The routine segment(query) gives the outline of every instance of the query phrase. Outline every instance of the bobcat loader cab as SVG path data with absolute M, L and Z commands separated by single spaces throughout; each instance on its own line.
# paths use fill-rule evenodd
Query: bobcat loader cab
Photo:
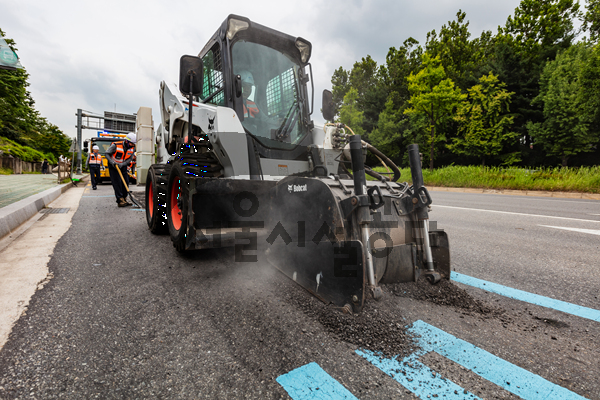
M 229 108 L 227 111 L 217 109 L 217 113 L 235 111 L 236 116 L 223 119 L 199 109 L 200 119 L 206 123 L 206 129 L 199 123 L 203 134 L 218 131 L 223 143 L 214 143 L 226 147 L 215 153 L 222 163 L 225 176 L 255 179 L 275 180 L 294 173 L 309 171 L 307 147 L 313 143 L 313 135 L 324 137 L 324 131 L 316 131 L 310 117 L 313 101 L 309 96 L 307 88 L 311 43 L 301 38 L 294 38 L 258 24 L 250 22 L 247 18 L 231 15 L 209 41 L 199 54 L 203 67 L 202 88 L 196 98 L 199 103 Z M 175 119 L 173 134 L 182 138 L 185 144 L 188 132 L 184 123 Z M 244 111 L 250 103 L 254 104 L 258 112 L 254 115 Z M 251 79 L 250 93 L 244 92 L 244 86 L 248 87 L 247 76 Z M 187 92 L 187 88 L 179 87 L 183 94 Z M 230 140 L 234 140 L 233 146 L 228 146 Z M 171 153 L 177 149 L 172 146 Z M 240 144 L 241 139 L 246 145 Z
M 413 184 L 397 183 L 400 173 L 392 161 L 372 146 L 364 142 L 345 125 L 329 123 L 316 128 L 310 118 L 314 106 L 310 63 L 311 45 L 308 41 L 276 31 L 239 16 L 230 15 L 198 55 L 181 57 L 179 89 L 162 81 L 159 92 L 162 122 L 157 131 L 158 163 L 149 168 L 146 186 L 146 215 L 149 228 L 153 233 L 168 233 L 177 251 L 235 246 L 236 261 L 255 261 L 258 249 L 265 247 L 269 262 L 317 297 L 346 311 L 360 311 L 367 297 L 382 298 L 379 282 L 402 282 L 415 280 L 423 274 L 433 283 L 450 276 L 449 244 L 445 232 L 428 225 L 428 207 L 432 200 L 423 184 L 418 146 L 412 144 L 408 150 Z M 391 179 L 364 166 L 365 151 L 371 151 L 392 170 Z M 331 92 L 323 91 L 323 114 L 326 121 L 334 119 Z M 378 180 L 366 181 L 365 172 Z

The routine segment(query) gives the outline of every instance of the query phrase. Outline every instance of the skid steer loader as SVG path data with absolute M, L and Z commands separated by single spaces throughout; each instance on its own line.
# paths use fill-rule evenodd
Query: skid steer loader
M 230 246 L 235 246 L 236 260 L 251 261 L 256 259 L 257 245 L 266 246 L 267 259 L 279 270 L 322 300 L 348 312 L 360 312 L 367 297 L 382 298 L 380 283 L 416 281 L 423 274 L 432 284 L 450 277 L 449 239 L 444 231 L 428 225 L 428 206 L 433 202 L 423 182 L 417 144 L 408 146 L 412 183 L 398 183 L 400 171 L 385 155 L 353 134 L 350 127 L 335 122 L 316 127 L 310 117 L 313 111 L 314 90 L 310 60 L 311 43 L 300 37 L 292 37 L 236 15 L 230 15 L 197 56 L 181 56 L 179 87 L 161 82 L 159 92 L 162 121 L 156 132 L 157 163 L 150 167 L 146 183 L 146 217 L 151 233 L 168 233 L 177 251 Z M 366 153 L 371 152 L 388 167 L 388 174 L 377 173 L 364 165 Z M 323 117 L 332 122 L 334 114 L 331 92 L 324 90 L 323 95 Z M 365 173 L 377 179 L 367 181 Z

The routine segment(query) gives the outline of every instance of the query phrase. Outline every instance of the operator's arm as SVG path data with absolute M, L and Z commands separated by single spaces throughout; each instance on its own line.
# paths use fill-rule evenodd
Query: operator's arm
M 117 164 L 119 164 L 117 160 L 114 159 L 114 154 L 116 151 L 116 146 L 113 142 L 106 151 L 105 153 L 105 157 L 107 158 L 109 164 L 113 166 L 114 166 Z
M 89 165 L 90 155 L 89 153 L 86 161 L 86 169 L 90 170 L 89 169 Z

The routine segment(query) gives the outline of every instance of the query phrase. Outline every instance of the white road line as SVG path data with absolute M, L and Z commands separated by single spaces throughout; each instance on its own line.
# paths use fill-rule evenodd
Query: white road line
M 596 216 L 600 216 L 600 214 L 588 214 L 591 215 Z
M 587 203 L 597 202 L 597 200 L 587 199 L 571 200 L 559 200 L 555 198 L 553 198 L 557 200 L 542 198 L 537 197 L 539 198 L 527 198 L 519 199 L 519 201 L 523 200 L 538 201 L 545 201 L 560 202 L 564 202 L 577 203 L 582 204 L 582 200 Z
M 462 210 L 473 211 L 479 211 L 495 213 L 514 215 L 536 217 L 540 217 L 556 219 L 576 221 L 589 222 L 593 222 L 600 223 L 600 220 L 590 220 L 574 218 L 563 217 L 543 215 L 531 214 L 511 212 L 492 210 L 483 209 L 469 208 L 450 206 L 436 205 L 432 205 L 432 208 L 440 207 L 441 208 L 446 208 Z
M 543 225 L 539 225 L 539 226 L 552 228 L 565 230 L 583 233 L 593 234 L 596 235 L 600 235 L 600 230 L 585 229 L 575 228 L 565 227 L 551 226 Z

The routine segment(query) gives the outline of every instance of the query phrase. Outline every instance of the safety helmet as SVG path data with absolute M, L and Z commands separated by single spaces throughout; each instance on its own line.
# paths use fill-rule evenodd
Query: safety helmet
M 127 140 L 135 144 L 137 140 L 137 137 L 135 133 L 128 133 L 126 137 Z
M 97 145 L 93 145 L 92 150 L 99 150 L 99 146 Z
M 240 75 L 242 82 L 242 83 L 246 83 L 254 85 L 254 81 L 253 76 L 249 71 L 243 70 L 244 71 L 240 71 L 239 75 Z

